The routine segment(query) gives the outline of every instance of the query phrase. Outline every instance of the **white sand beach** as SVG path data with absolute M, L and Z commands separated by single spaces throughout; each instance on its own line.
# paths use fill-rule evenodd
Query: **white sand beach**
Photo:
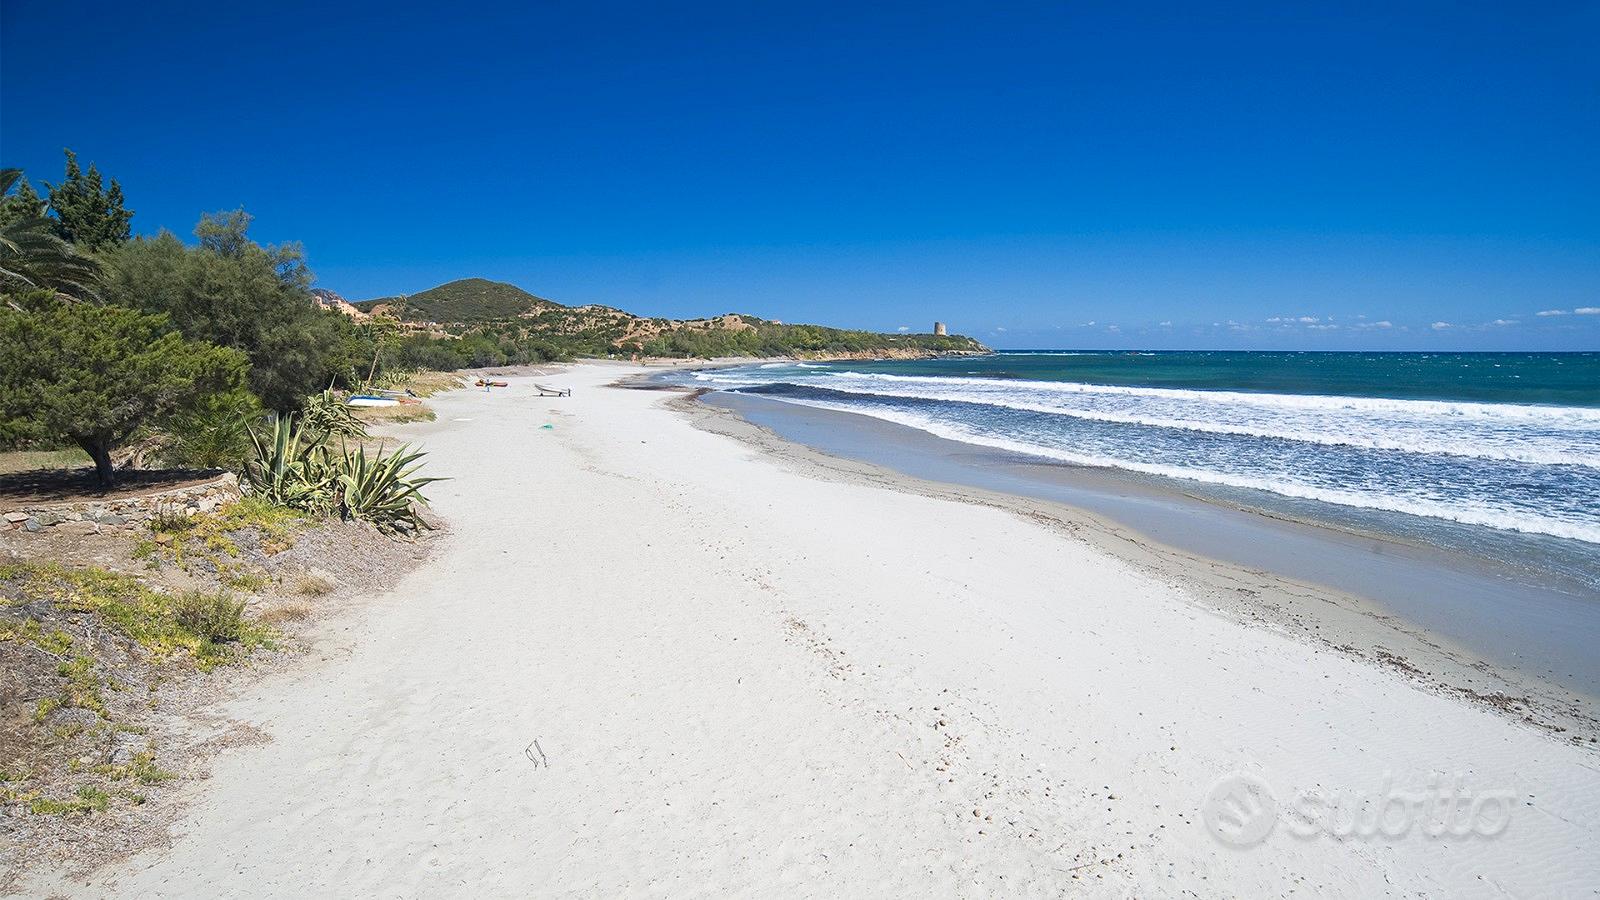
M 87 896 L 1059 896 L 1387 896 L 1581 896 L 1600 886 L 1600 755 L 1595 750 L 1208 604 L 1177 579 L 1159 578 L 1038 517 L 831 474 L 695 426 L 666 393 L 606 387 L 630 368 L 584 364 L 493 392 L 459 391 L 434 398 L 438 422 L 396 429 L 428 450 L 434 509 L 451 527 L 435 557 L 396 587 L 326 621 L 311 659 L 231 700 L 224 711 L 260 730 L 266 740 L 220 753 L 207 780 L 195 782 L 172 843 L 88 875 L 35 883 L 31 889 Z M 1429 833 L 1438 805 L 1401 796 L 1443 789 L 1476 798 L 1480 834 Z M 1384 804 L 1393 835 L 1368 833 L 1360 803 Z M 1206 798 L 1237 773 L 1270 791 Z M 572 398 L 537 398 L 533 380 L 574 388 Z M 1355 810 L 1354 834 L 1330 835 Z

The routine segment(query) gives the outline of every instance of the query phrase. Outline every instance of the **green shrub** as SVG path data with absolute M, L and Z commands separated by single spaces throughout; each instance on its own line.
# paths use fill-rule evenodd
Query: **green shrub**
M 194 529 L 197 524 L 195 517 L 188 515 L 181 506 L 163 505 L 157 509 L 156 514 L 150 519 L 149 524 L 152 531 L 158 534 L 180 534 Z
M 32 813 L 39 815 L 58 815 L 104 811 L 109 805 L 109 795 L 99 789 L 86 785 L 78 788 L 73 799 L 59 801 L 36 796 L 31 798 L 29 808 Z
M 227 593 L 208 593 L 195 591 L 187 593 L 179 598 L 174 608 L 175 618 L 179 626 L 189 632 L 214 644 L 228 643 L 240 640 L 244 632 L 244 602 L 235 599 Z
M 262 415 L 261 403 L 247 390 L 240 389 L 202 401 L 193 408 L 163 423 L 166 442 L 159 454 L 160 461 L 166 465 L 179 467 L 241 471 L 250 454 L 251 444 L 248 430 Z

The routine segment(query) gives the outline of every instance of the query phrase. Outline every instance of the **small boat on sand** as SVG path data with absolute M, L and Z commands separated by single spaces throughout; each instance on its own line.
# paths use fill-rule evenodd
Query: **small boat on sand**
M 397 398 L 372 395 L 353 395 L 347 401 L 347 405 L 354 407 L 383 407 L 400 405 L 401 401 Z

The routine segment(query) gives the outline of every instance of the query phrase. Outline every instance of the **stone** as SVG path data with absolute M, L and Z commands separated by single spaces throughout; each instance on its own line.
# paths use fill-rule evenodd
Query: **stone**
M 74 725 L 86 728 L 99 724 L 100 718 L 98 714 L 91 710 L 74 707 L 68 708 L 57 708 L 48 714 L 45 721 L 51 726 L 70 726 Z
M 148 750 L 148 742 L 144 736 L 125 732 L 119 732 L 114 739 L 109 759 L 110 765 L 126 765 L 132 762 L 135 756 Z

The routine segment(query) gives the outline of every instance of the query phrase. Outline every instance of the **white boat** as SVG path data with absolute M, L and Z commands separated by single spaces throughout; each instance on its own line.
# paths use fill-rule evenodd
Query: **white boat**
M 366 395 L 354 395 L 347 400 L 347 405 L 354 407 L 383 407 L 400 405 L 400 401 L 396 398 Z

